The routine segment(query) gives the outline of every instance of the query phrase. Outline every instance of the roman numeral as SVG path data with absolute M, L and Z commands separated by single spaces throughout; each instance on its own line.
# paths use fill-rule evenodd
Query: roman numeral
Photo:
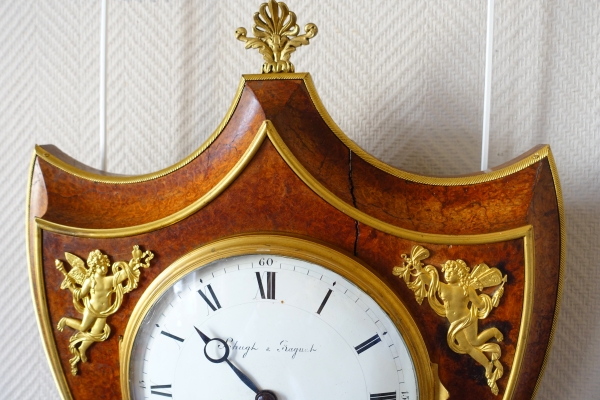
M 318 310 L 317 313 L 317 314 L 321 315 L 320 314 L 327 302 L 333 290 L 329 289 Z
M 154 390 L 155 389 L 170 389 L 171 387 L 171 385 L 156 385 L 150 387 L 151 389 L 151 394 L 153 394 L 166 397 L 172 397 L 172 394 L 161 392 Z
M 262 299 L 275 299 L 275 278 L 276 272 L 267 272 L 267 291 L 265 297 L 265 293 L 260 273 L 256 271 L 256 275 L 261 296 Z
M 367 350 L 376 344 L 382 341 L 378 334 L 377 334 L 375 335 L 364 342 L 355 347 L 356 352 L 359 354 Z
M 370 396 L 370 400 L 396 400 L 396 392 L 388 392 L 384 393 L 372 394 Z
M 184 339 L 183 339 L 179 337 L 164 331 L 161 331 L 160 333 L 172 339 L 176 340 L 180 342 L 184 342 Z
M 216 305 L 216 308 L 213 304 L 204 293 L 202 289 L 197 291 L 200 295 L 212 310 L 215 311 L 221 308 L 221 306 L 210 284 L 205 287 L 208 288 L 210 294 L 214 301 Z

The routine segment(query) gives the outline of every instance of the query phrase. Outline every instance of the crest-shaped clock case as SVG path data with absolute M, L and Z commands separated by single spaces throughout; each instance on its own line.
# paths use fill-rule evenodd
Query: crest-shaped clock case
M 83 166 L 53 146 L 36 146 L 31 166 L 27 215 L 28 256 L 33 295 L 43 342 L 58 388 L 64 398 L 122 398 L 122 368 L 127 352 L 130 317 L 154 298 L 145 292 L 158 280 L 165 280 L 164 271 L 194 251 L 227 255 L 230 248 L 247 245 L 245 254 L 277 254 L 305 259 L 330 252 L 350 261 L 344 266 L 323 265 L 349 276 L 358 268 L 363 278 L 349 278 L 392 316 L 392 302 L 400 304 L 406 320 L 392 319 L 407 342 L 421 343 L 412 347 L 413 357 L 428 360 L 420 377 L 420 398 L 524 399 L 534 397 L 550 349 L 559 306 L 565 251 L 562 197 L 556 169 L 549 146 L 540 145 L 515 160 L 484 173 L 458 177 L 429 177 L 398 170 L 373 158 L 348 139 L 331 118 L 319 98 L 310 74 L 289 72 L 289 54 L 316 35 L 316 26 L 309 24 L 304 35 L 299 35 L 293 12 L 271 0 L 255 17 L 255 36 L 264 36 L 269 26 L 281 27 L 271 32 L 287 39 L 280 43 L 284 53 L 270 52 L 239 28 L 235 35 L 265 56 L 264 74 L 243 76 L 234 101 L 221 124 L 203 146 L 172 167 L 143 176 L 115 176 Z M 98 299 L 103 289 L 108 299 L 103 306 Z

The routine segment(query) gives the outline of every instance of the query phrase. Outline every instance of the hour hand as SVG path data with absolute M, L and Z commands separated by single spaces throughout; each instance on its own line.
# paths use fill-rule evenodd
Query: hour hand
M 230 353 L 229 347 L 225 341 L 219 338 L 210 338 L 203 333 L 198 328 L 194 327 L 197 332 L 205 344 L 204 351 L 205 356 L 210 362 L 217 363 L 226 362 L 242 382 L 252 390 L 256 395 L 255 399 L 262 400 L 277 400 L 277 398 L 271 391 L 260 391 L 256 385 L 240 370 L 227 359 Z M 207 352 L 207 345 L 212 341 L 217 341 L 223 345 L 226 353 L 221 357 L 216 359 L 209 356 Z
M 207 344 L 209 343 L 211 339 L 208 337 L 198 329 L 199 328 L 194 327 L 197 332 L 200 336 L 206 345 Z

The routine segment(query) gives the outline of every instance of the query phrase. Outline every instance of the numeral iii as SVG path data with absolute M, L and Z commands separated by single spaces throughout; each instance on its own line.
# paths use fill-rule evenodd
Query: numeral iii
M 376 344 L 382 341 L 378 334 L 377 334 L 375 335 L 364 342 L 355 347 L 356 352 L 359 354 L 367 350 Z
M 370 400 L 396 400 L 396 392 L 388 392 L 384 393 L 372 394 L 370 396 Z

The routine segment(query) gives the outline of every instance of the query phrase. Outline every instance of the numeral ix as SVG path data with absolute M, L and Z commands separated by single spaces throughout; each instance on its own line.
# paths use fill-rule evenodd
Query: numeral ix
M 155 390 L 153 389 L 170 389 L 171 387 L 171 385 L 154 385 L 156 386 L 151 386 L 151 394 L 153 394 L 166 397 L 172 397 L 172 394 L 167 393 Z

